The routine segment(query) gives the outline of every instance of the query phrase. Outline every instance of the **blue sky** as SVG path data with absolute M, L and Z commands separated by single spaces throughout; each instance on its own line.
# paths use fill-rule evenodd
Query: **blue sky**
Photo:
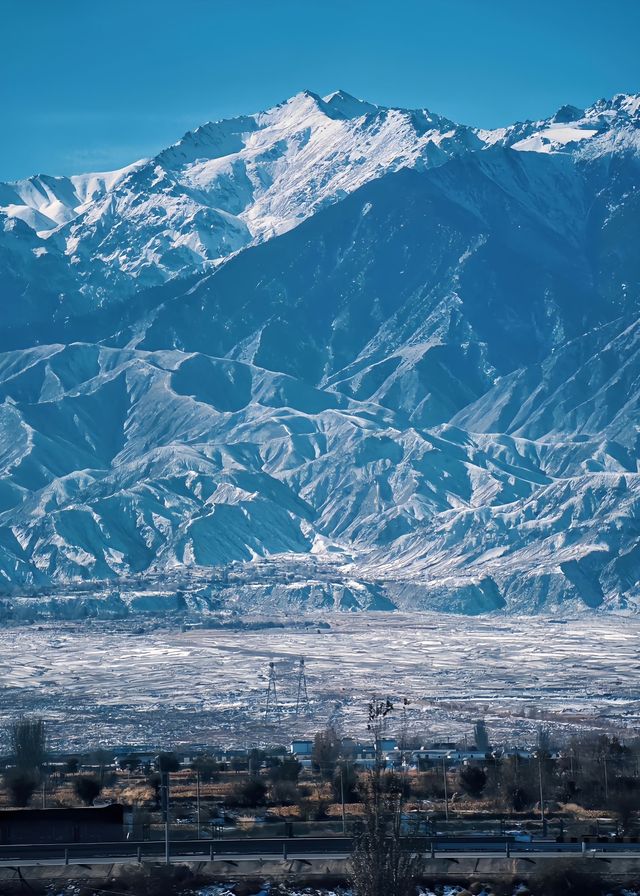
M 368 0 L 129 0 L 0 0 L 4 36 L 0 61 L 0 181 L 42 172 L 67 173 L 113 168 L 151 154 L 204 121 L 263 109 L 306 87 L 323 95 L 339 87 L 376 103 L 428 108 L 467 123 L 488 126 L 545 116 L 567 101 L 582 106 L 601 96 L 640 91 L 640 54 L 637 49 L 640 20 L 639 0 L 535 0 Z

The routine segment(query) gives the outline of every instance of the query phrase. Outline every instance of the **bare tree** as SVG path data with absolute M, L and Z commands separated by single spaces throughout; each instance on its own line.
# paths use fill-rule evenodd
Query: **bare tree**
M 9 735 L 12 757 L 17 768 L 23 770 L 34 771 L 40 771 L 45 762 L 46 756 L 46 736 L 44 719 L 38 718 L 33 719 L 22 717 L 11 723 Z
M 481 752 L 488 752 L 490 749 L 490 741 L 488 732 L 484 720 L 477 720 L 474 726 L 474 738 L 476 749 Z
M 330 780 L 334 775 L 338 758 L 340 754 L 340 739 L 337 733 L 331 726 L 325 730 L 315 734 L 313 749 L 311 760 L 313 769 L 318 772 L 325 779 Z
M 374 764 L 360 785 L 364 810 L 362 828 L 355 840 L 355 845 L 351 860 L 351 880 L 355 896 L 414 896 L 417 883 L 424 869 L 423 857 L 415 852 L 415 846 L 408 837 L 403 837 L 403 821 L 404 789 L 402 780 L 397 775 L 386 773 L 381 751 L 381 738 L 386 718 L 394 708 L 390 701 L 380 701 L 374 698 L 368 706 L 368 730 L 373 735 L 375 753 Z
M 551 732 L 548 726 L 540 725 L 539 724 L 537 734 L 538 752 L 548 754 L 551 750 Z
M 613 780 L 609 801 L 609 806 L 615 813 L 624 832 L 629 834 L 633 829 L 636 816 L 640 808 L 640 789 L 637 778 L 621 777 Z

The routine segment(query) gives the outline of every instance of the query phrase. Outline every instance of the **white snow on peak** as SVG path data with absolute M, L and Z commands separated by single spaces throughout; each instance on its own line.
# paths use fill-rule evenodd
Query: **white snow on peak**
M 66 255 L 85 294 L 102 301 L 117 287 L 119 293 L 161 283 L 174 276 L 221 261 L 243 247 L 291 229 L 314 212 L 338 200 L 370 180 L 403 167 L 429 167 L 482 144 L 473 131 L 427 112 L 377 107 L 340 90 L 323 98 L 307 89 L 264 112 L 204 124 L 155 157 L 114 172 L 58 178 L 43 176 L 0 186 L 0 213 L 19 219 L 42 236 L 47 236 Z
M 585 116 L 588 117 L 600 115 L 607 115 L 610 117 L 614 117 L 618 115 L 625 115 L 631 118 L 636 118 L 640 113 L 640 94 L 631 94 L 622 93 L 614 95 L 610 100 L 604 98 L 597 101 L 585 111 Z
M 376 112 L 380 107 L 363 100 L 354 97 L 345 91 L 341 90 L 337 90 L 323 98 L 323 102 L 336 111 L 348 118 L 358 117 L 372 112 Z
M 608 100 L 600 100 L 584 110 L 571 105 L 562 106 L 551 118 L 535 122 L 527 122 L 494 132 L 497 140 L 490 142 L 501 142 L 516 150 L 548 153 L 572 151 L 582 156 L 587 142 L 596 137 L 597 148 L 588 150 L 593 154 L 609 152 L 619 144 L 620 135 L 631 129 L 636 133 L 639 123 L 640 95 L 619 94 Z
M 114 189 L 119 182 L 130 173 L 145 164 L 145 159 L 113 171 L 76 175 L 68 177 L 62 176 L 36 175 L 24 180 L 0 184 L 0 212 L 4 212 L 8 217 L 16 217 L 25 221 L 34 230 L 38 232 L 49 231 L 72 220 L 84 211 L 87 205 Z
M 19 221 L 51 243 L 50 253 L 58 253 L 69 267 L 70 290 L 80 290 L 88 302 L 162 283 L 172 277 L 217 264 L 247 246 L 286 231 L 370 181 L 403 168 L 425 169 L 446 163 L 451 158 L 497 145 L 533 152 L 596 155 L 627 148 L 637 149 L 640 96 L 621 94 L 583 110 L 564 105 L 552 118 L 493 130 L 469 128 L 428 111 L 377 106 L 339 90 L 322 97 L 306 89 L 266 111 L 207 123 L 188 133 L 157 156 L 112 172 L 63 177 L 38 175 L 20 182 L 0 184 L 0 214 Z
M 553 127 L 543 129 L 529 137 L 512 144 L 512 149 L 523 151 L 550 152 L 556 151 L 558 147 L 563 147 L 568 144 L 592 137 L 599 132 L 595 129 L 565 126 Z

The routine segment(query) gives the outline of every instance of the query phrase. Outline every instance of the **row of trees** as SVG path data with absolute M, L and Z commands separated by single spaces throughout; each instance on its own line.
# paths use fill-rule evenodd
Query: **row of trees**
M 615 737 L 589 735 L 575 738 L 565 745 L 560 758 L 552 758 L 549 737 L 542 731 L 536 757 L 532 760 L 495 756 L 484 763 L 464 766 L 448 774 L 451 793 L 463 794 L 472 799 L 485 798 L 501 809 L 519 811 L 532 809 L 539 803 L 541 790 L 546 802 L 575 803 L 587 809 L 603 809 L 615 812 L 625 828 L 640 808 L 640 751 L 637 744 L 624 745 Z M 199 756 L 191 766 L 203 782 L 215 781 L 225 770 L 249 771 L 249 779 L 242 775 L 227 801 L 231 805 L 252 807 L 269 802 L 282 805 L 299 804 L 307 815 L 313 803 L 320 802 L 320 788 L 300 781 L 300 764 L 281 748 L 268 751 L 254 749 L 246 756 L 225 766 L 209 756 Z M 22 718 L 10 725 L 9 736 L 13 765 L 4 773 L 4 782 L 14 805 L 25 806 L 43 783 L 47 756 L 46 732 L 43 720 Z M 344 742 L 332 728 L 316 733 L 312 755 L 312 767 L 323 785 L 323 800 L 351 803 L 361 799 L 358 773 Z M 402 775 L 405 799 L 442 801 L 444 795 L 442 768 L 431 768 L 416 774 Z M 78 799 L 90 805 L 107 782 L 104 757 L 99 774 L 78 776 L 79 758 L 69 757 L 67 771 L 74 774 L 74 785 Z M 179 762 L 175 754 L 162 754 L 159 761 L 167 771 L 178 770 Z M 140 769 L 140 758 L 133 755 L 121 761 L 121 765 L 133 771 Z M 148 782 L 158 790 L 160 775 L 147 769 Z M 316 805 L 312 812 L 322 812 Z
M 545 801 L 572 802 L 588 809 L 608 809 L 626 817 L 640 808 L 640 743 L 621 744 L 618 738 L 605 735 L 586 735 L 572 738 L 562 751 L 559 758 L 553 756 L 548 730 L 541 729 L 535 758 L 523 760 L 517 756 L 500 757 L 496 754 L 483 763 L 463 766 L 456 771 L 452 784 L 463 794 L 473 799 L 488 798 L 505 810 L 522 811 L 533 808 L 540 800 L 541 788 Z M 351 799 L 355 799 L 355 773 L 340 739 L 334 730 L 328 729 L 315 735 L 312 757 L 313 770 L 326 780 L 336 782 L 341 778 L 346 781 Z M 427 762 L 422 773 L 408 779 L 409 795 L 417 799 L 443 799 L 443 777 L 441 768 L 432 769 Z M 488 736 L 483 723 L 477 723 L 475 731 L 476 739 L 488 748 Z
M 4 773 L 4 782 L 13 806 L 26 807 L 39 787 L 44 785 L 44 779 L 47 756 L 47 742 L 45 724 L 42 719 L 19 718 L 12 723 L 9 730 L 9 740 L 13 765 Z M 99 779 L 91 774 L 75 778 L 74 786 L 77 796 L 86 805 L 91 805 L 101 792 L 102 785 Z

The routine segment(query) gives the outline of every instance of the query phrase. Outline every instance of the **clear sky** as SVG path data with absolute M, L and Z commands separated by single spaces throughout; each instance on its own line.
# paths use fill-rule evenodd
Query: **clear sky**
M 0 181 L 38 173 L 67 173 L 114 168 L 151 154 L 179 138 L 184 131 L 208 120 L 261 110 L 305 88 L 324 94 L 339 88 L 376 103 L 428 108 L 462 122 L 489 127 L 547 115 L 566 102 L 580 106 L 617 92 L 640 92 L 640 0 L 358 0 L 0 0 L 0 17 L 3 34 L 0 62 Z

